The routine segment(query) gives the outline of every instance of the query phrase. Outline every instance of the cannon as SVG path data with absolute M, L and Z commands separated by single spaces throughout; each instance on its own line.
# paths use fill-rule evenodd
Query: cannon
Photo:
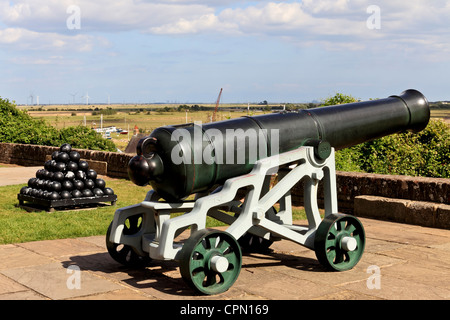
M 140 186 L 152 185 L 142 203 L 118 209 L 107 231 L 106 240 L 108 251 L 115 260 L 127 266 L 144 266 L 154 260 L 178 260 L 182 277 L 194 290 L 204 294 L 217 294 L 228 290 L 237 279 L 241 268 L 243 251 L 264 251 L 275 241 L 286 239 L 314 250 L 318 260 L 327 270 L 342 271 L 351 269 L 361 260 L 365 245 L 365 233 L 361 222 L 355 216 L 338 213 L 334 151 L 388 135 L 404 131 L 419 132 L 427 126 L 430 116 L 430 109 L 426 98 L 418 91 L 411 89 L 387 98 L 290 112 L 280 112 L 203 124 L 195 123 L 157 128 L 148 136 L 138 142 L 136 155 L 128 163 L 128 174 L 131 181 Z M 304 206 L 309 226 L 293 225 L 291 190 L 298 182 L 304 183 Z M 318 184 L 321 180 L 324 187 L 324 216 L 320 214 L 317 201 Z M 226 225 L 225 229 L 206 229 L 206 217 L 214 218 Z M 179 240 L 180 235 L 190 228 L 189 238 Z

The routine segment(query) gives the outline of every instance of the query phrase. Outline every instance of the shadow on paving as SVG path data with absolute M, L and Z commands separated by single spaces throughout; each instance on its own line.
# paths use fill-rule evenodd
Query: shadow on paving
M 107 252 L 85 255 L 80 255 L 72 256 L 67 260 L 62 262 L 62 267 L 67 268 L 72 265 L 76 265 L 82 270 L 89 271 L 117 281 L 120 281 L 138 290 L 152 289 L 157 290 L 165 294 L 182 297 L 191 296 L 203 296 L 191 289 L 182 278 L 179 271 L 178 262 L 173 260 L 167 261 L 157 261 L 153 260 L 147 267 L 135 268 L 124 266 L 113 260 Z M 262 253 L 244 253 L 242 268 L 251 273 L 255 272 L 257 269 L 265 267 L 278 267 L 282 266 L 304 271 L 313 272 L 323 272 L 327 270 L 317 260 L 306 257 L 296 256 L 275 252 L 271 248 Z

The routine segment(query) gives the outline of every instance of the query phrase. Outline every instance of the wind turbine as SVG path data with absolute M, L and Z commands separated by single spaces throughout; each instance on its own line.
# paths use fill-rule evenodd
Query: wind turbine
M 86 95 L 87 96 L 82 97 L 86 99 L 86 105 L 90 104 L 89 103 L 89 98 L 90 98 L 87 92 Z
M 31 102 L 30 105 L 33 105 L 33 101 L 34 97 L 33 93 L 29 93 L 31 94 L 27 97 L 30 98 Z M 27 100 L 28 102 L 28 99 Z
M 72 93 L 68 94 L 71 95 L 73 99 L 73 104 L 75 104 L 75 97 L 77 94 L 78 93 L 70 94 Z

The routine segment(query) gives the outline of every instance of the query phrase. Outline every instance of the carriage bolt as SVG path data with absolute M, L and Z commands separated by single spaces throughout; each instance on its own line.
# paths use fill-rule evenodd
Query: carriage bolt
M 229 263 L 227 259 L 225 257 L 217 255 L 216 255 L 212 257 L 210 261 L 210 265 L 213 270 L 219 273 L 223 273 L 223 272 L 227 271 Z
M 348 236 L 346 236 L 341 239 L 341 246 L 344 250 L 349 251 L 353 251 L 355 250 L 357 246 L 357 242 L 355 238 Z

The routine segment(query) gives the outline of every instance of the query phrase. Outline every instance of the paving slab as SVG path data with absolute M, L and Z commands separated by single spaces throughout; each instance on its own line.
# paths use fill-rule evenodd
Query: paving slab
M 178 263 L 174 261 L 156 261 L 151 266 L 140 269 L 127 268 L 114 261 L 106 251 L 104 235 L 82 238 L 40 241 L 4 245 L 0 246 L 0 300 L 171 300 L 188 301 L 219 300 L 252 300 L 256 301 L 275 300 L 407 300 L 411 299 L 430 300 L 450 300 L 450 230 L 435 229 L 376 220 L 361 218 L 367 237 L 365 252 L 360 262 L 351 270 L 343 272 L 330 272 L 325 270 L 317 260 L 313 251 L 286 240 L 275 242 L 268 252 L 244 254 L 241 272 L 236 282 L 227 292 L 213 296 L 200 296 L 185 284 L 179 272 Z M 80 289 L 76 287 L 75 271 L 79 272 Z M 378 287 L 372 285 L 374 274 L 378 276 Z M 378 273 L 372 272 L 374 265 Z
M 220 301 L 251 300 L 259 303 L 272 300 L 434 300 L 450 300 L 450 230 L 432 228 L 364 218 L 360 218 L 366 231 L 366 249 L 361 261 L 351 270 L 343 272 L 328 272 L 320 265 L 313 251 L 289 241 L 283 240 L 274 243 L 268 252 L 244 254 L 241 272 L 236 282 L 227 292 L 213 296 L 200 296 L 185 284 L 179 272 L 178 263 L 174 261 L 154 262 L 151 266 L 141 269 L 126 268 L 112 259 L 106 249 L 104 235 L 89 237 L 0 245 L 0 300 L 110 300 L 179 301 L 183 303 L 210 300 Z M 20 168 L 21 175 L 12 167 L 2 167 L 0 171 L 0 185 L 24 183 L 37 171 L 38 167 Z M 181 235 L 180 239 L 188 237 L 187 233 Z M 299 220 L 296 224 L 305 224 Z
M 5 166 L 7 167 L 0 167 L 0 186 L 15 185 L 27 183 L 30 178 L 35 177 L 36 171 L 43 168 L 43 166 L 35 167 L 37 166 L 31 167 L 26 167 L 10 165 Z

